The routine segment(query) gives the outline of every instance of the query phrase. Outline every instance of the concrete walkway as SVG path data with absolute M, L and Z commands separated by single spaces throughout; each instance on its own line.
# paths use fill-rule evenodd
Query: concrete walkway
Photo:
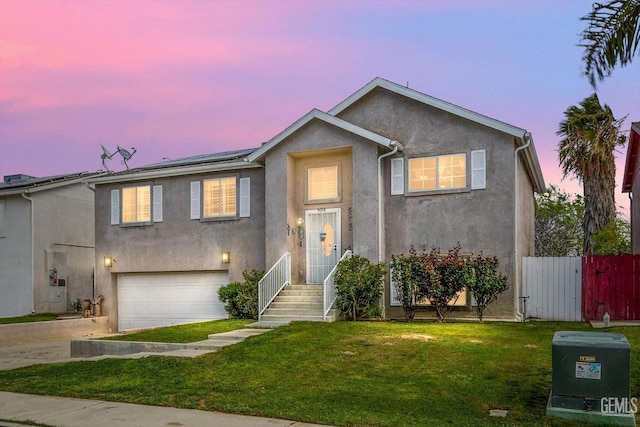
M 312 427 L 320 425 L 285 420 L 229 414 L 197 410 L 181 409 L 82 399 L 78 399 L 0 392 L 0 420 L 29 421 L 56 427 L 128 427 L 132 426 L 141 427 L 207 427 L 214 426 L 237 427 L 253 426 L 258 427 Z M 25 426 L 4 421 L 0 421 L 0 426 Z

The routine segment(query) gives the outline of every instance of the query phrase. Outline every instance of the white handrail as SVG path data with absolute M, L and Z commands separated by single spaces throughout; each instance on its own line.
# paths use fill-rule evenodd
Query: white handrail
M 343 260 L 347 259 L 352 256 L 352 251 L 347 249 L 343 255 L 325 279 L 324 281 L 323 296 L 324 294 L 323 314 L 323 318 L 326 322 L 328 312 L 330 311 L 337 297 L 337 291 L 334 282 L 334 276 L 337 269 L 338 264 Z
M 258 284 L 258 320 L 260 321 L 263 313 L 277 295 L 286 285 L 291 283 L 291 254 L 287 251 L 261 279 Z

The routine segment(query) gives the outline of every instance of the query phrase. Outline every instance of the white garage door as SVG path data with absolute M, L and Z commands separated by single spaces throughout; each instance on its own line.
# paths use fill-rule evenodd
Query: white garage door
M 118 275 L 118 330 L 123 330 L 172 325 L 214 319 L 228 319 L 224 306 L 218 299 L 218 289 L 228 283 L 228 272 L 208 272 L 206 273 L 148 273 L 122 274 Z

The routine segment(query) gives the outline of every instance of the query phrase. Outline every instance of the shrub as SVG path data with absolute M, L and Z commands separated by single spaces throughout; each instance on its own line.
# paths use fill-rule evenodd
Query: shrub
M 498 267 L 499 263 L 497 257 L 485 257 L 481 254 L 470 261 L 469 264 L 473 270 L 474 278 L 467 286 L 476 302 L 476 312 L 480 320 L 483 321 L 483 313 L 488 305 L 497 299 L 498 295 L 508 289 L 508 280 L 506 276 L 498 272 Z
M 383 279 L 386 268 L 384 263 L 372 264 L 367 258 L 357 255 L 351 257 L 339 262 L 334 278 L 334 281 L 337 291 L 336 307 L 349 318 L 356 321 L 357 317 L 376 311 L 373 308 L 382 294 L 383 290 Z
M 435 311 L 439 322 L 443 322 L 451 304 L 456 302 L 459 293 L 473 281 L 473 272 L 466 260 L 459 254 L 461 248 L 458 243 L 453 249 L 449 250 L 446 256 L 441 257 L 439 248 L 433 247 L 430 252 L 424 252 L 420 254 L 421 267 L 418 273 L 417 283 L 419 294 L 428 299 Z
M 264 271 L 252 270 L 247 270 L 243 272 L 244 282 L 233 282 L 221 287 L 218 292 L 219 300 L 225 304 L 225 309 L 232 318 L 243 319 L 241 318 L 252 319 L 257 319 L 258 315 L 258 282 L 264 275 Z
M 412 246 L 408 255 L 400 254 L 391 256 L 391 273 L 392 285 L 396 290 L 399 302 L 402 303 L 405 321 L 409 322 L 413 320 L 417 307 L 417 303 L 420 299 L 419 289 L 416 281 L 419 273 L 420 265 L 420 260 Z

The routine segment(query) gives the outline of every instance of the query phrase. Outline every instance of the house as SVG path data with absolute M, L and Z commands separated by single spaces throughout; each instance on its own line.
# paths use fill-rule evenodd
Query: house
M 640 197 L 640 122 L 633 122 L 631 127 L 628 144 L 622 188 L 623 193 L 629 193 L 631 221 L 631 245 L 633 254 L 640 254 L 640 202 L 632 200 L 636 197 Z
M 520 259 L 534 254 L 534 192 L 544 191 L 545 186 L 531 135 L 525 130 L 482 115 L 385 80 L 378 77 L 326 113 L 314 109 L 258 148 L 171 161 L 89 180 L 96 192 L 96 281 L 99 293 L 105 296 L 103 307 L 113 329 L 128 329 L 227 316 L 215 293 L 222 284 L 242 280 L 242 272 L 247 269 L 276 270 L 275 296 L 284 281 L 301 289 L 320 289 L 345 250 L 388 263 L 392 254 L 406 252 L 411 246 L 448 249 L 460 242 L 465 251 L 497 256 L 512 285 L 489 309 L 486 315 L 512 319 L 521 316 Z M 387 317 L 402 317 L 402 310 L 394 300 L 387 277 L 383 304 Z M 469 294 L 459 299 L 458 315 L 471 316 Z M 267 305 L 270 295 L 260 304 Z
M 33 313 L 56 313 L 72 311 L 75 299 L 94 299 L 93 271 L 94 267 L 94 192 L 83 183 L 91 174 L 73 174 L 38 178 L 19 174 L 6 176 L 0 186 L 0 317 L 18 316 Z

